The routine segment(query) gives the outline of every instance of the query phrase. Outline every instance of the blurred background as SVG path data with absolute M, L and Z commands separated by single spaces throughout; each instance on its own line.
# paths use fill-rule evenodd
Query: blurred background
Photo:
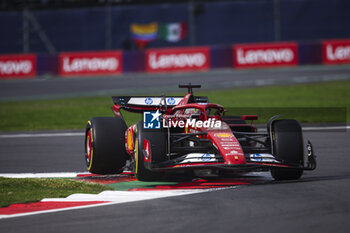
M 0 115 L 4 120 L 0 125 L 1 130 L 42 129 L 81 129 L 85 121 L 93 115 L 110 114 L 110 95 L 157 95 L 182 92 L 177 89 L 178 83 L 200 84 L 210 99 L 228 107 L 307 107 L 339 107 L 343 109 L 349 106 L 348 98 L 350 85 L 350 0 L 151 0 L 0 0 L 0 103 Z M 52 103 L 37 102 L 38 108 L 33 107 L 25 114 L 28 104 L 19 105 L 22 100 L 47 100 L 78 97 L 95 97 L 79 101 L 75 99 Z M 43 120 L 44 114 L 50 121 L 46 126 Z M 47 109 L 46 113 L 39 113 L 38 109 Z M 276 86 L 270 88 L 258 89 L 263 86 Z M 37 120 L 33 124 L 33 115 L 37 115 Z M 248 90 L 237 90 L 232 88 L 245 88 Z M 23 117 L 19 121 L 12 116 Z M 349 121 L 345 115 L 342 121 Z M 93 103 L 94 114 L 90 111 Z M 313 122 L 314 118 L 303 121 Z M 96 100 L 97 95 L 104 97 Z M 61 77 L 79 77 L 74 79 Z
M 316 42 L 321 39 L 346 38 L 350 37 L 350 31 L 348 27 L 350 23 L 350 2 L 345 0 L 213 0 L 72 0 L 1 0 L 0 9 L 0 32 L 1 38 L 0 53 L 53 53 L 65 51 L 111 50 L 118 49 L 130 50 L 138 48 L 132 40 L 132 33 L 131 28 L 133 24 L 145 25 L 151 23 L 166 24 L 184 22 L 188 27 L 188 34 L 182 39 L 175 42 L 159 39 L 152 40 L 147 46 L 148 48 L 207 45 L 214 46 L 223 46 L 238 43 L 285 41 L 298 41 L 299 43 Z
M 350 22 L 350 1 L 344 0 L 221 0 L 170 0 L 164 1 L 153 0 L 0 0 L 0 56 L 6 54 L 35 54 L 35 57 L 29 58 L 35 70 L 26 74 L 31 77 L 44 74 L 65 75 L 60 71 L 64 58 L 60 58 L 60 52 L 112 51 L 116 50 L 123 51 L 116 59 L 120 68 L 116 73 L 149 71 L 147 63 L 151 64 L 153 58 L 144 53 L 149 48 L 190 48 L 194 46 L 207 46 L 208 54 L 204 70 L 219 68 L 238 68 L 234 61 L 239 55 L 239 51 L 233 52 L 232 46 L 240 44 L 291 42 L 296 43 L 293 56 L 297 57 L 292 65 L 318 64 L 327 63 L 322 47 L 326 47 L 325 40 L 346 40 L 338 52 L 340 63 L 348 63 L 350 55 L 349 43 L 350 33 L 348 26 Z M 20 69 L 10 75 L 10 63 L 11 59 L 2 56 L 0 60 L 4 62 L 0 68 L 0 77 L 23 76 Z M 336 54 L 334 44 L 328 50 Z M 266 56 L 266 54 L 255 54 L 251 56 Z M 153 61 L 160 61 L 158 56 Z M 246 58 L 240 49 L 242 57 Z M 267 44 L 274 46 L 279 44 Z M 66 64 L 72 64 L 67 60 Z

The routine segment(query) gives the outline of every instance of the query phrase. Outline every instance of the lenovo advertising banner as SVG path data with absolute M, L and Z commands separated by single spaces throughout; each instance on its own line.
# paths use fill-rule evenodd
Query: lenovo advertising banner
M 120 74 L 122 71 L 122 52 L 118 51 L 107 51 L 105 52 L 78 52 L 60 53 L 59 58 L 59 74 L 63 76 L 82 75 L 92 75 L 115 74 Z
M 233 46 L 233 64 L 235 68 L 244 68 L 267 67 L 290 66 L 296 66 L 298 63 L 298 50 L 297 43 L 291 42 L 287 42 L 285 43 L 269 43 L 247 44 L 238 44 Z
M 182 48 L 160 49 L 150 49 L 146 51 L 146 72 L 160 72 L 185 71 L 210 70 L 210 51 L 209 47 L 190 47 L 188 48 Z
M 37 62 L 36 55 L 32 54 L 22 54 L 20 55 L 0 55 L 0 78 L 33 78 L 36 76 L 37 68 Z
M 339 64 L 350 63 L 350 39 L 346 39 L 348 40 L 331 40 L 323 41 L 322 43 L 323 63 L 326 64 Z

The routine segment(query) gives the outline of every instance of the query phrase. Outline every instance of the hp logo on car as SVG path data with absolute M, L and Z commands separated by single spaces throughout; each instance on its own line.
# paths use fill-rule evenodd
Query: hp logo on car
M 201 160 L 204 162 L 208 162 L 212 160 L 213 159 L 212 155 L 208 154 L 204 154 L 201 156 Z
M 167 103 L 170 105 L 174 105 L 176 102 L 174 98 L 171 97 L 167 99 Z
M 149 97 L 145 99 L 145 102 L 147 105 L 151 105 L 153 102 L 152 98 L 149 98 Z

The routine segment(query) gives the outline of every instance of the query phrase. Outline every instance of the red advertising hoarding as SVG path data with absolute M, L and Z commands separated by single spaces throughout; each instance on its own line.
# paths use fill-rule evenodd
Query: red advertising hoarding
M 238 44 L 233 46 L 233 54 L 234 58 L 233 60 L 233 64 L 235 68 L 244 68 L 267 67 L 290 66 L 296 66 L 298 63 L 298 50 L 297 43 L 293 42 L 288 42 L 284 43 L 269 43 L 247 44 Z
M 190 47 L 188 48 L 182 48 L 160 49 L 150 49 L 146 51 L 146 72 L 160 72 L 185 71 L 208 70 L 210 69 L 210 51 L 209 47 Z
M 348 40 L 333 40 L 323 41 L 322 44 L 323 64 L 339 64 L 350 63 L 350 39 L 346 39 Z
M 78 52 L 60 53 L 59 58 L 59 74 L 63 76 L 82 75 L 92 75 L 115 74 L 120 74 L 122 71 L 122 52 L 118 51 L 107 51 L 105 52 Z
M 36 75 L 37 66 L 37 62 L 36 55 L 34 54 L 22 54 L 18 55 L 1 55 L 0 58 L 0 78 L 34 78 Z

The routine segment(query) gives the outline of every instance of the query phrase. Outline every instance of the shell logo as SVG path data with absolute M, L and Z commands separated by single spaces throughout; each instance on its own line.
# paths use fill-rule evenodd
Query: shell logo
M 128 133 L 128 137 L 126 138 L 128 138 L 127 142 L 129 151 L 133 151 L 134 150 L 133 139 L 131 132 L 131 130 L 129 130 Z
M 213 135 L 216 137 L 223 138 L 227 138 L 232 137 L 232 134 L 226 133 L 217 133 Z

